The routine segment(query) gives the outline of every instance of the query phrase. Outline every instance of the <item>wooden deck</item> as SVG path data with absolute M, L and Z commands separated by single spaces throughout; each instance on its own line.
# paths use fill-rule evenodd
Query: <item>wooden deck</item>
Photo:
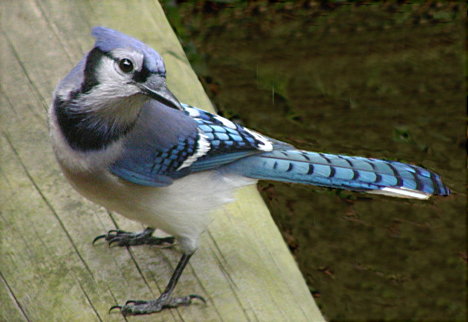
M 55 85 L 92 46 L 93 40 L 89 33 L 92 26 L 105 25 L 137 37 L 150 44 L 160 52 L 166 61 L 169 87 L 182 101 L 210 110 L 211 105 L 189 63 L 158 2 L 147 0 L 124 1 L 5 0 L 1 2 L 1 82 L 0 221 L 1 233 L 0 266 L 0 321 L 115 321 L 125 320 L 158 321 L 323 321 L 303 278 L 255 188 L 241 190 L 237 202 L 215 215 L 215 219 L 201 240 L 201 246 L 182 277 L 176 290 L 177 295 L 200 294 L 208 300 L 207 306 L 201 303 L 147 316 L 123 318 L 118 312 L 108 313 L 110 307 L 130 299 L 149 299 L 157 297 L 167 282 L 179 258 L 178 249 L 158 249 L 145 246 L 128 249 L 115 247 L 110 249 L 103 244 L 90 245 L 95 236 L 117 227 L 128 230 L 140 230 L 142 226 L 113 214 L 83 199 L 68 185 L 57 166 L 48 139 L 47 110 Z

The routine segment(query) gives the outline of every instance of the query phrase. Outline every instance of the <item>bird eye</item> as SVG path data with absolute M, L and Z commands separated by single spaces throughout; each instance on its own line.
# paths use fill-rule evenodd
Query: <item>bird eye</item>
M 131 60 L 127 59 L 128 58 L 124 58 L 119 61 L 118 65 L 121 71 L 125 73 L 129 73 L 133 72 L 134 68 L 134 66 Z

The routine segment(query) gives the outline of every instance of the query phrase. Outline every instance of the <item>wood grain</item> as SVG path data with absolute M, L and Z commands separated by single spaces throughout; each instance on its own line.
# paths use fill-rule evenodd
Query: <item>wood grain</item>
M 149 299 L 157 297 L 166 284 L 179 258 L 178 249 L 161 249 L 144 246 L 132 248 L 109 248 L 102 244 L 90 245 L 94 237 L 111 229 L 141 230 L 141 225 L 112 214 L 80 197 L 66 182 L 55 161 L 48 139 L 47 110 L 55 85 L 92 46 L 93 40 L 89 34 L 92 26 L 104 25 L 132 35 L 151 45 L 161 53 L 166 62 L 169 86 L 181 101 L 206 109 L 213 108 L 191 67 L 158 2 L 149 0 L 113 1 L 7 0 L 1 2 L 1 78 L 0 211 L 1 238 L 0 267 L 0 321 L 119 321 L 123 320 L 164 321 L 324 321 L 295 263 L 255 188 L 244 189 L 239 193 L 237 202 L 215 214 L 214 220 L 202 238 L 201 247 L 194 257 L 176 289 L 176 294 L 200 294 L 208 300 L 207 306 L 200 303 L 147 316 L 123 318 L 118 312 L 108 313 L 110 306 L 122 303 L 129 299 Z

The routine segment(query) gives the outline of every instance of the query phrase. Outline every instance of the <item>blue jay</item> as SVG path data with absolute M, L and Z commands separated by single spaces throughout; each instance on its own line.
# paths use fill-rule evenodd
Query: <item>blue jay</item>
M 404 163 L 368 158 L 302 151 L 289 144 L 267 137 L 224 118 L 180 102 L 168 89 L 165 81 L 166 71 L 162 58 L 157 52 L 140 41 L 117 31 L 102 27 L 95 27 L 91 33 L 96 39 L 95 46 L 70 72 L 57 86 L 49 113 L 51 140 L 58 161 L 65 176 L 77 191 L 90 200 L 122 215 L 145 224 L 148 228 L 139 233 L 112 230 L 94 240 L 104 239 L 110 244 L 128 246 L 145 244 L 170 245 L 177 239 L 183 254 L 166 288 L 158 299 L 146 301 L 128 301 L 125 305 L 117 306 L 124 315 L 146 314 L 189 304 L 195 299 L 204 300 L 200 295 L 173 297 L 172 293 L 187 263 L 197 249 L 200 235 L 209 224 L 212 211 L 233 200 L 233 192 L 239 187 L 255 184 L 260 179 L 307 184 L 406 198 L 426 199 L 433 195 L 446 195 L 450 193 L 437 174 L 420 167 Z M 156 227 L 162 229 L 174 237 L 158 238 L 151 235 Z

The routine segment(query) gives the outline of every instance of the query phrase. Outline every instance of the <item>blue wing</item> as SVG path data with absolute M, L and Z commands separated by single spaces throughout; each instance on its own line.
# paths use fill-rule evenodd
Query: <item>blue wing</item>
M 272 144 L 269 139 L 217 115 L 183 104 L 184 112 L 168 108 L 154 101 L 149 101 L 142 109 L 139 119 L 125 145 L 122 157 L 111 166 L 111 173 L 131 182 L 142 185 L 160 187 L 170 185 L 173 180 L 195 172 L 218 168 L 223 165 L 248 156 L 272 150 Z

